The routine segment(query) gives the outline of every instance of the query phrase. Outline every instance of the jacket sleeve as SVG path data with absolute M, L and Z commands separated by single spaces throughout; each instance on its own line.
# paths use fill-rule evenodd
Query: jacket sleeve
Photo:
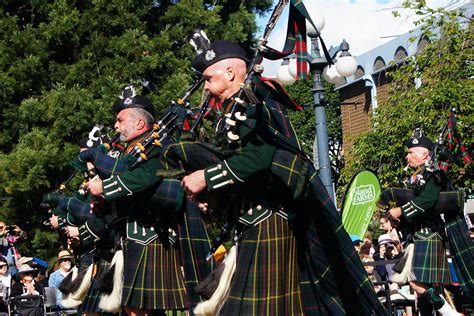
M 71 197 L 69 198 L 64 198 L 65 206 L 66 212 L 67 210 L 67 215 L 66 219 L 69 225 L 73 225 L 74 226 L 79 225 L 83 223 L 89 219 L 95 217 L 95 216 L 91 209 L 91 203 L 89 199 L 84 201 L 79 199 L 75 197 Z
M 267 142 L 258 134 L 258 129 L 249 129 L 241 125 L 242 148 L 240 152 L 233 156 L 205 169 L 205 177 L 208 190 L 212 190 L 238 183 L 244 183 L 251 177 L 259 173 L 270 169 L 276 148 L 274 145 Z
M 436 183 L 433 176 L 428 178 L 428 179 L 419 195 L 418 195 L 412 200 L 405 204 L 401 208 L 403 214 L 407 221 L 411 221 L 415 219 L 419 215 L 424 213 L 435 205 L 438 199 L 439 193 L 441 191 L 441 187 Z
M 79 231 L 79 237 L 82 245 L 88 245 L 93 242 L 100 240 L 108 231 L 106 224 L 102 218 L 91 218 L 78 227 Z
M 114 175 L 103 181 L 103 189 L 104 199 L 107 201 L 117 200 L 126 196 L 133 196 L 134 194 L 144 190 L 153 185 L 157 184 L 162 178 L 156 175 L 157 171 L 160 167 L 160 162 L 157 155 L 138 167 L 127 171 L 120 175 Z

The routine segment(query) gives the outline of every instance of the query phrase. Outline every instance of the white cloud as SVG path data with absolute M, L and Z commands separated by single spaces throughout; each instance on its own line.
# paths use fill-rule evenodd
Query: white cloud
M 305 0 L 304 3 L 310 15 L 313 10 L 318 10 L 325 16 L 325 26 L 321 33 L 327 47 L 339 45 L 343 38 L 350 44 L 350 53 L 356 56 L 368 51 L 390 40 L 395 36 L 403 34 L 414 28 L 413 23 L 415 19 L 413 12 L 399 10 L 403 16 L 395 18 L 391 12 L 399 6 L 400 1 L 352 0 Z M 285 41 L 288 16 L 288 5 L 269 37 L 269 46 L 278 50 L 282 50 Z M 265 76 L 275 76 L 281 61 L 272 62 L 264 60 Z M 453 0 L 430 0 L 429 5 L 436 7 L 442 6 L 446 7 L 453 4 Z M 263 29 L 269 18 L 269 16 L 259 19 Z M 454 2 L 456 6 L 467 1 L 459 0 Z M 311 48 L 308 40 L 308 50 Z

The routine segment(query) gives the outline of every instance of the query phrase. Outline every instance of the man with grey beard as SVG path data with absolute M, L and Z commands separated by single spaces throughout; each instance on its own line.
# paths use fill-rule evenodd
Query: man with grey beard
M 131 167 L 126 171 L 120 174 L 113 174 L 109 179 L 91 181 L 88 186 L 91 193 L 95 196 L 102 196 L 105 201 L 105 206 L 116 210 L 115 227 L 124 242 L 124 263 L 123 290 L 121 298 L 121 304 L 129 315 L 149 315 L 158 311 L 171 310 L 183 310 L 187 309 L 185 282 L 180 267 L 177 247 L 170 242 L 168 232 L 177 229 L 168 222 L 159 221 L 159 213 L 164 211 L 162 205 L 150 205 L 149 201 L 160 184 L 162 179 L 156 176 L 156 170 L 160 169 L 159 156 L 162 148 L 153 146 L 151 151 L 147 153 L 147 159 L 135 167 Z M 148 135 L 154 121 L 154 109 L 152 103 L 146 98 L 137 94 L 117 101 L 113 108 L 118 112 L 114 128 L 120 135 L 120 140 L 126 144 L 118 160 L 132 158 L 131 161 L 136 161 L 136 157 L 129 157 L 134 148 Z M 172 198 L 184 198 L 184 194 L 175 194 Z

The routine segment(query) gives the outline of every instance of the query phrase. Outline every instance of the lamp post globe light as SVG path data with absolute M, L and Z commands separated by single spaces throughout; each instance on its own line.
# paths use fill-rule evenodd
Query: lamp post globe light
M 295 76 L 292 76 L 289 70 L 290 60 L 288 57 L 285 57 L 279 69 L 278 70 L 277 77 L 279 82 L 284 85 L 289 85 L 293 84 L 296 80 Z
M 344 39 L 340 45 L 329 50 L 329 55 L 333 61 L 340 52 L 335 65 L 331 65 L 324 55 L 321 55 L 318 39 L 319 33 L 323 29 L 325 22 L 322 14 L 317 13 L 312 18 L 318 30 L 313 28 L 311 24 L 307 22 L 307 34 L 311 42 L 311 53 L 308 59 L 310 71 L 313 78 L 313 104 L 315 109 L 316 131 L 316 135 L 313 150 L 316 170 L 318 169 L 321 180 L 333 201 L 335 202 L 335 195 L 331 172 L 331 166 L 329 154 L 329 145 L 326 118 L 326 105 L 324 93 L 323 78 L 330 83 L 337 84 L 343 83 L 344 77 L 352 76 L 357 71 L 357 65 L 356 60 L 348 53 L 349 45 Z M 289 77 L 296 77 L 296 60 L 293 59 L 289 61 L 285 59 L 277 74 L 277 78 L 282 84 L 286 85 L 294 83 Z

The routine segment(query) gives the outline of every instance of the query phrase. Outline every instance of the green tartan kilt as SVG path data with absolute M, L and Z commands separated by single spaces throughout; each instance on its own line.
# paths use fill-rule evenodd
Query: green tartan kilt
M 434 235 L 431 239 L 414 239 L 414 247 L 413 264 L 412 269 L 416 279 L 416 282 L 432 284 L 451 284 L 452 282 L 451 276 L 444 246 L 443 247 L 443 242 L 438 235 Z
M 293 236 L 287 221 L 274 213 L 270 218 L 244 232 L 242 239 L 239 246 L 235 273 L 231 285 L 229 296 L 223 308 L 222 315 L 296 315 L 304 313 L 299 282 L 296 252 L 296 241 Z
M 134 307 L 147 310 L 172 310 L 176 309 L 180 310 L 187 309 L 188 303 L 183 276 L 181 271 L 178 254 L 178 250 L 174 248 L 166 249 L 157 238 L 147 246 L 133 242 L 127 242 L 125 249 L 124 283 L 122 297 L 122 305 Z
M 320 219 L 316 224 L 317 218 L 307 222 L 307 228 L 295 229 L 297 239 L 301 249 L 300 280 L 305 315 L 324 315 L 339 316 L 348 315 L 352 316 L 373 315 L 387 315 L 378 303 L 372 284 L 365 271 L 361 271 L 361 267 L 354 264 L 356 258 L 361 263 L 359 257 L 351 243 L 347 244 L 338 243 L 335 236 L 342 233 L 347 234 L 343 228 L 335 233 L 330 229 L 328 223 Z M 342 256 L 344 247 L 346 252 L 350 252 L 353 256 Z M 357 274 L 359 282 L 354 281 Z M 298 222 L 305 221 L 303 216 Z M 297 226 L 304 227 L 304 223 Z
M 81 255 L 77 260 L 79 265 L 79 270 L 78 272 L 80 273 L 88 269 L 91 264 L 92 264 L 94 260 L 95 252 L 93 251 Z
M 94 313 L 101 312 L 99 305 L 101 297 L 101 292 L 95 288 L 95 279 L 93 279 L 91 286 L 88 291 L 84 300 L 79 309 L 80 312 L 85 313 Z M 100 258 L 102 259 L 97 260 L 96 265 L 97 271 L 95 275 L 96 277 L 102 275 L 102 273 L 110 268 L 110 264 L 107 260 Z
M 451 252 L 453 257 L 454 267 L 463 293 L 474 296 L 474 243 L 469 234 L 469 230 L 465 220 L 458 216 L 457 218 L 446 225 L 447 234 Z

